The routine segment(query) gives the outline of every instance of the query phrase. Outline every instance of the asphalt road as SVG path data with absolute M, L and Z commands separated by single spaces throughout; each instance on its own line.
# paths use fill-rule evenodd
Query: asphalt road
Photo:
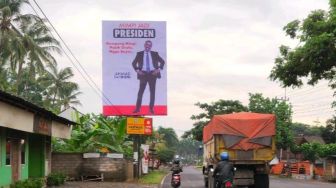
M 184 167 L 182 173 L 180 173 L 181 175 L 181 188 L 204 188 L 203 176 L 201 171 L 196 169 L 193 167 Z M 161 187 L 162 188 L 171 188 L 170 182 L 171 178 L 171 174 L 167 175 L 169 176 L 166 176 Z
M 336 183 L 328 183 L 316 181 L 308 180 L 297 180 L 285 178 L 271 177 L 270 182 L 270 188 L 336 188 Z M 182 172 L 181 175 L 181 181 L 182 183 L 181 188 L 204 188 L 203 176 L 201 171 L 196 169 L 193 167 L 184 167 Z M 167 175 L 162 184 L 161 188 L 171 188 L 170 184 L 171 174 L 170 174 L 168 175 Z

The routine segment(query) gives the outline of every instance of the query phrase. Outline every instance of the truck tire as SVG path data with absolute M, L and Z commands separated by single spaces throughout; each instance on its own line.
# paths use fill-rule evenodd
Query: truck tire
M 254 187 L 257 188 L 269 188 L 269 178 L 268 174 L 256 174 L 254 178 L 255 182 L 255 183 Z

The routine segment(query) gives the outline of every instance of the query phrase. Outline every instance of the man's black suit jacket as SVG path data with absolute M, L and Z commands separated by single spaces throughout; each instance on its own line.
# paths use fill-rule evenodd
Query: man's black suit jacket
M 159 55 L 158 52 L 152 51 L 150 51 L 150 55 L 151 53 L 153 67 L 156 69 L 160 69 L 162 70 L 164 66 L 165 62 Z M 132 63 L 132 65 L 135 71 L 139 70 L 142 71 L 143 71 L 143 63 L 144 65 L 143 59 L 144 55 L 144 51 L 139 51 L 141 52 L 137 52 L 137 54 L 135 58 Z M 161 74 L 159 72 L 157 75 L 157 78 L 161 78 Z M 137 78 L 140 79 L 141 75 L 140 76 L 138 73 Z

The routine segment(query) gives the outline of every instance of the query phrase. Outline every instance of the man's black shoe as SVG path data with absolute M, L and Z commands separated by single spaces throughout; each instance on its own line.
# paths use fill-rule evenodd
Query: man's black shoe
M 154 110 L 152 109 L 150 109 L 150 113 L 153 114 L 154 114 Z
M 141 111 L 138 109 L 136 109 L 132 112 L 135 113 L 139 113 Z

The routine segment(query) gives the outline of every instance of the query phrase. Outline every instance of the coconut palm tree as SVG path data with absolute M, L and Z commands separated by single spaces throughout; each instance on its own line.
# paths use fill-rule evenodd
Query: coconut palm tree
M 13 56 L 13 52 L 19 51 L 20 53 L 23 49 L 17 49 L 18 46 L 14 45 L 19 40 L 14 40 L 21 36 L 20 27 L 25 24 L 26 21 L 32 20 L 38 18 L 37 16 L 30 14 L 21 14 L 20 10 L 23 5 L 29 3 L 28 0 L 0 0 L 0 57 L 2 61 L 8 60 L 12 61 Z
M 79 90 L 78 84 L 72 82 L 67 84 L 63 87 L 62 86 L 62 90 L 60 93 L 60 104 L 61 110 L 62 110 L 66 109 L 70 107 L 70 105 L 81 105 L 81 104 L 77 96 L 81 94 L 81 92 L 77 90 Z
M 5 63 L 0 60 L 0 89 L 3 90 L 7 90 L 10 85 L 9 84 L 7 80 L 8 80 L 9 75 L 8 70 L 5 65 Z
M 60 52 L 59 46 L 59 42 L 53 38 L 48 28 L 42 19 L 36 16 L 29 14 L 22 15 L 20 12 L 22 5 L 29 2 L 26 0 L 0 0 L 0 38 L 0 49 L 2 49 L 0 53 L 1 61 L 9 62 L 12 72 L 17 72 L 14 87 L 15 93 L 19 95 L 19 86 L 22 79 L 23 70 L 25 66 L 29 67 L 31 74 L 35 74 L 36 70 L 41 72 L 44 68 L 44 64 L 57 64 L 54 58 L 51 54 L 52 51 Z
M 29 66 L 31 73 L 38 72 L 43 72 L 45 68 L 45 65 L 50 66 L 57 64 L 55 58 L 52 56 L 51 52 L 61 53 L 60 49 L 60 45 L 58 41 L 52 36 L 50 31 L 48 27 L 47 27 L 42 19 L 38 19 L 33 22 L 29 21 L 21 28 L 23 35 L 22 37 L 24 46 L 27 50 L 27 57 Z
M 57 111 L 58 111 L 62 108 L 61 107 L 65 108 L 72 104 L 78 105 L 80 103 L 77 97 L 80 93 L 78 84 L 71 82 L 70 80 L 74 75 L 71 68 L 69 67 L 64 68 L 59 70 L 56 65 L 49 65 L 47 68 L 48 71 L 45 71 L 44 74 L 39 80 L 41 83 L 46 88 L 45 91 L 45 100 L 49 102 L 50 106 L 57 107 L 53 109 Z

